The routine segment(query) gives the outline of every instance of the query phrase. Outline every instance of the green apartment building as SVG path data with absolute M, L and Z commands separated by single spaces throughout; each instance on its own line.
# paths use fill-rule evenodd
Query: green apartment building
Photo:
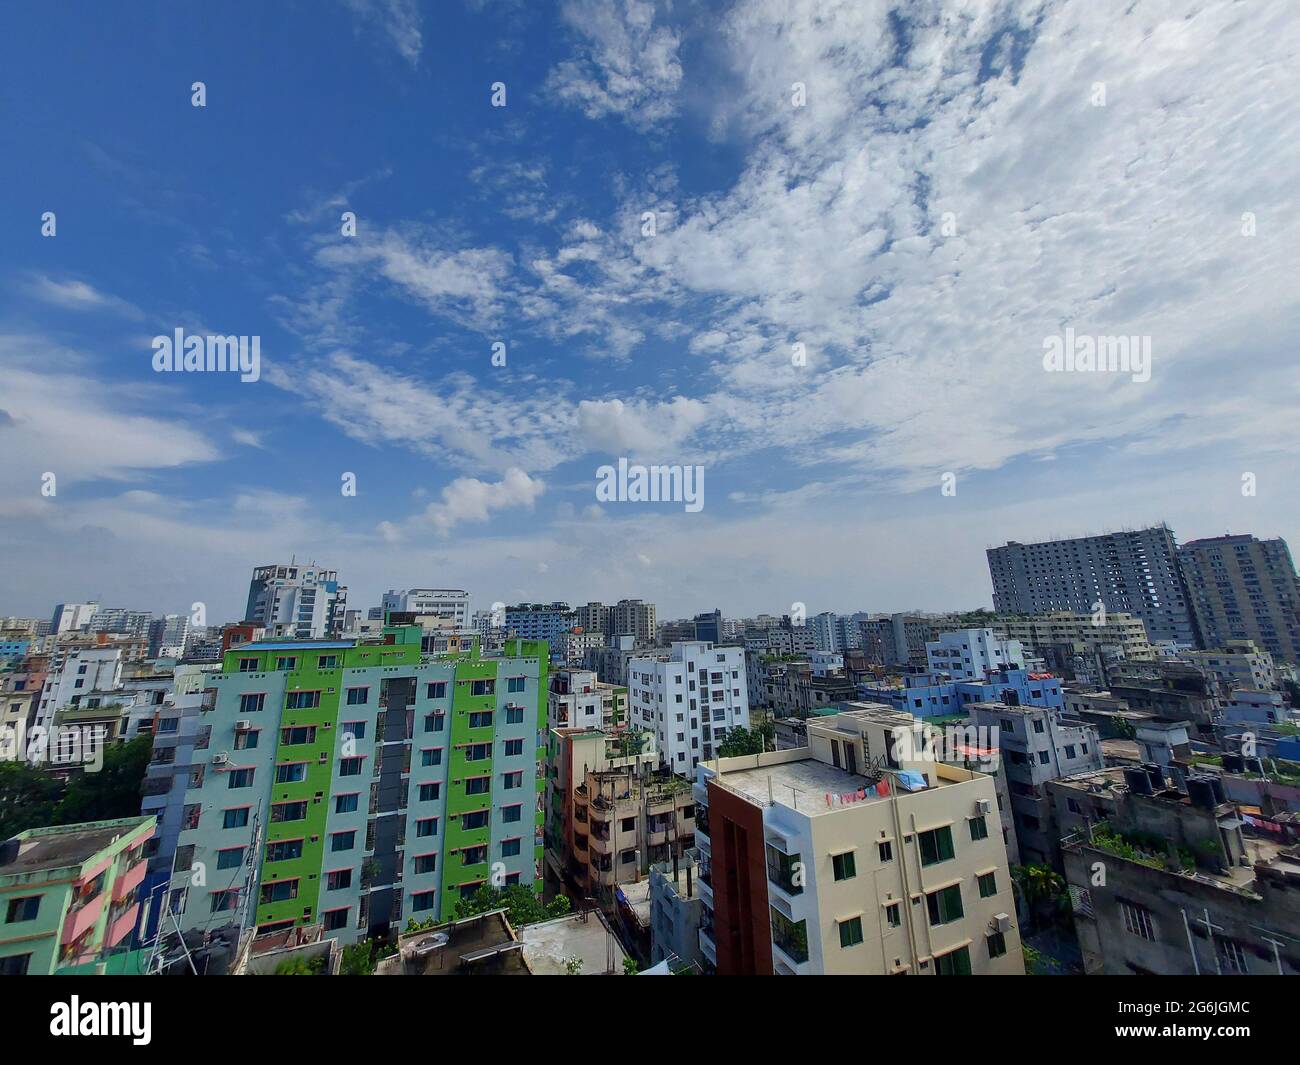
M 447 920 L 456 901 L 485 884 L 541 884 L 543 758 L 548 648 L 542 641 L 508 641 L 501 655 L 480 656 L 477 640 L 469 652 L 442 656 L 423 654 L 419 626 L 388 626 L 381 640 L 264 640 L 226 652 L 221 673 L 214 675 L 215 696 L 200 728 L 172 877 L 171 905 L 184 930 L 255 925 L 260 934 L 320 923 L 326 935 L 348 942 L 404 926 L 408 918 Z
M 35 829 L 23 832 L 0 844 L 0 975 L 44 975 L 105 962 L 116 952 L 131 947 L 140 909 L 138 891 L 147 869 L 144 845 L 154 835 L 155 819 L 148 816 Z

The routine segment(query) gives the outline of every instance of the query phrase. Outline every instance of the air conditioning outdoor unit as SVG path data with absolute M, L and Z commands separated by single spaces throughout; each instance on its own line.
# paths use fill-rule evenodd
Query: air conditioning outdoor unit
M 981 799 L 976 801 L 976 809 L 978 814 L 985 815 L 991 812 L 992 804 L 990 800 L 986 799 Z
M 998 933 L 1007 933 L 1011 928 L 1011 918 L 1006 912 L 995 914 L 993 919 Z
M 252 729 L 252 721 L 248 719 L 238 719 L 235 724 L 235 730 L 240 732 L 249 731 Z
M 221 766 L 229 763 L 229 754 L 225 752 L 214 754 L 211 761 L 214 766 Z

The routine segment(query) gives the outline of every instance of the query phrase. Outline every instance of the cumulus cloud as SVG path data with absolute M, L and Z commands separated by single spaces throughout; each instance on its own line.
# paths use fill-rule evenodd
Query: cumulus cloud
M 444 535 L 462 522 L 479 523 L 486 522 L 494 511 L 520 507 L 531 510 L 545 489 L 544 481 L 530 476 L 521 469 L 508 469 L 501 481 L 491 483 L 468 477 L 458 478 L 442 490 L 440 501 L 429 504 L 421 515 L 415 520 L 416 525 L 426 523 Z

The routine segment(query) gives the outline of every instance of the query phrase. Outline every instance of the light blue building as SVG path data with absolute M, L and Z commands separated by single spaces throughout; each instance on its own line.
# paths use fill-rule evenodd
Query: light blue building
M 858 684 L 859 699 L 883 703 L 923 718 L 966 714 L 966 706 L 978 702 L 993 702 L 1050 708 L 1063 708 L 1064 702 L 1060 680 L 1052 675 L 1017 669 L 1009 669 L 991 673 L 983 680 L 950 681 L 940 674 L 924 673 L 904 675 L 904 685 Z

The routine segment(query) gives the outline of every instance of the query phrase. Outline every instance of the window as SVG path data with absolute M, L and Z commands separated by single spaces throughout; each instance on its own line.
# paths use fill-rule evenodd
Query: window
M 282 823 L 303 820 L 307 818 L 308 805 L 306 801 L 274 803 L 270 811 L 270 823 Z
M 363 721 L 351 721 L 343 723 L 342 728 L 345 739 L 350 738 L 354 740 L 365 738 L 367 722 Z
M 954 854 L 951 830 L 949 826 L 943 826 L 936 829 L 919 833 L 918 838 L 922 866 L 928 866 L 952 859 Z
M 284 746 L 303 745 L 315 742 L 316 732 L 316 726 L 300 726 L 298 727 L 285 727 L 281 729 L 280 745 Z
M 318 664 L 317 668 L 321 670 L 332 670 L 338 668 L 338 655 L 320 655 L 318 658 Z
M 519 838 L 503 840 L 501 844 L 501 853 L 503 857 L 515 856 L 520 855 L 521 843 Z
M 430 854 L 416 856 L 413 860 L 414 874 L 427 874 L 435 872 L 437 856 L 435 852 Z
M 518 823 L 522 818 L 522 806 L 517 804 L 504 807 L 502 810 L 502 819 L 504 823 Z
M 524 720 L 524 708 L 519 706 L 506 706 L 506 724 L 522 724 Z
M 233 911 L 237 908 L 239 891 L 231 889 L 213 891 L 210 896 L 210 912 L 213 913 Z
M 257 672 L 259 664 L 259 658 L 252 658 L 243 658 L 239 659 L 238 672 Z
M 246 788 L 251 786 L 253 782 L 255 769 L 251 768 L 240 768 L 230 772 L 228 776 L 228 789 L 234 790 Z
M 1149 941 L 1155 941 L 1154 928 L 1150 912 L 1144 908 L 1136 905 L 1121 901 L 1120 908 L 1126 930 L 1131 933 Z
M 1048 751 L 1045 750 L 1038 752 L 1038 759 L 1040 764 L 1047 765 L 1050 759 L 1050 755 Z
M 995 871 L 978 875 L 977 880 L 980 898 L 988 898 L 997 894 L 996 877 Z
M 431 682 L 426 685 L 426 697 L 431 699 L 444 698 L 446 694 L 446 682 Z
M 277 658 L 276 669 L 290 671 L 296 669 L 296 657 L 281 657 Z
M 346 690 L 346 705 L 363 705 L 368 703 L 368 687 L 353 687 Z
M 440 783 L 436 782 L 419 784 L 418 801 L 423 802 L 436 801 L 440 796 Z
M 470 729 L 479 728 L 491 727 L 493 719 L 493 713 L 489 711 L 484 711 L 480 712 L 470 712 L 468 725 Z
M 6 923 L 15 923 L 33 920 L 38 916 L 42 895 L 34 895 L 9 900 L 6 912 Z
M 493 695 L 495 692 L 495 679 L 480 679 L 471 681 L 471 696 L 482 696 Z
M 877 843 L 879 859 L 881 863 L 887 863 L 892 861 L 892 841 L 882 841 Z
M 959 885 L 954 885 L 926 894 L 930 925 L 940 925 L 961 919 L 964 915 Z
M 969 819 L 968 823 L 971 841 L 976 841 L 985 839 L 988 835 L 988 831 L 986 821 L 984 816 L 980 815 Z
M 349 908 L 345 907 L 343 908 L 326 911 L 322 913 L 324 930 L 326 931 L 339 930 L 347 927 L 347 923 Z
M 465 780 L 465 791 L 466 795 L 487 794 L 490 790 L 490 777 L 485 776 L 483 777 L 469 778 Z
M 935 975 L 971 975 L 969 952 L 968 948 L 964 946 L 935 959 Z
M 420 764 L 424 767 L 432 767 L 442 765 L 442 748 L 427 748 L 420 751 Z
M 223 828 L 226 829 L 247 827 L 249 820 L 249 808 L 245 807 L 230 809 L 223 811 Z
M 527 677 L 512 677 L 507 679 L 507 693 L 523 693 L 526 689 Z
M 330 871 L 327 875 L 327 881 L 326 888 L 331 891 L 344 889 L 349 887 L 352 882 L 352 869 L 344 869 L 340 870 Z
M 896 928 L 901 926 L 901 907 L 899 903 L 891 903 L 885 906 L 885 917 L 887 925 L 890 927 Z
M 234 749 L 239 750 L 246 750 L 258 748 L 260 730 L 240 730 L 235 732 L 234 743 Z
M 358 811 L 358 794 L 356 793 L 337 795 L 335 801 L 335 814 L 341 814 Z
M 339 760 L 339 777 L 361 775 L 364 761 L 363 757 L 350 757 Z
M 491 744 L 481 743 L 468 745 L 464 749 L 464 757 L 467 762 L 483 761 L 491 759 Z
M 488 849 L 486 845 L 478 846 L 468 847 L 461 849 L 461 862 L 462 866 L 470 866 L 486 863 L 488 856 Z
M 437 833 L 438 822 L 438 818 L 427 818 L 417 820 L 416 825 L 416 836 L 422 838 L 432 836 Z
M 1000 957 L 1006 953 L 1006 946 L 1004 933 L 999 932 L 989 934 L 986 938 L 989 959 Z
M 321 691 L 300 691 L 287 693 L 286 703 L 287 709 L 303 709 L 319 707 Z
M 218 850 L 217 870 L 223 870 L 238 868 L 243 864 L 245 848 L 241 847 L 227 848 Z
M 297 898 L 298 892 L 299 880 L 296 878 L 291 880 L 270 882 L 262 885 L 260 895 L 260 902 L 264 905 L 276 902 L 287 901 Z
M 356 834 L 355 830 L 339 832 L 331 834 L 331 852 L 341 852 L 353 850 L 355 846 Z
M 856 874 L 854 853 L 850 851 L 845 853 L 832 856 L 832 863 L 835 882 L 853 878 Z
M 515 739 L 506 739 L 504 746 L 504 752 L 505 756 L 518 756 L 523 754 L 523 739 L 519 738 Z
M 421 912 L 433 909 L 435 905 L 435 891 L 413 892 L 410 900 L 413 912 Z
M 439 712 L 425 715 L 424 720 L 424 733 L 440 732 L 443 731 L 445 723 L 445 714 Z
M 303 853 L 303 840 L 274 841 L 267 844 L 266 861 L 270 863 L 300 858 Z
M 15 976 L 26 975 L 29 970 L 32 953 L 25 953 L 0 957 L 0 976 Z
M 488 826 L 489 820 L 489 811 L 485 810 L 465 812 L 460 817 L 461 828 L 465 830 L 481 829 Z
M 307 763 L 289 763 L 276 765 L 275 778 L 275 783 L 295 783 L 305 781 L 306 777 Z
M 503 785 L 505 790 L 513 790 L 522 787 L 523 779 L 523 771 L 515 772 L 503 774 Z
M 839 935 L 841 948 L 847 948 L 863 943 L 863 933 L 861 916 L 845 921 L 838 922 Z

